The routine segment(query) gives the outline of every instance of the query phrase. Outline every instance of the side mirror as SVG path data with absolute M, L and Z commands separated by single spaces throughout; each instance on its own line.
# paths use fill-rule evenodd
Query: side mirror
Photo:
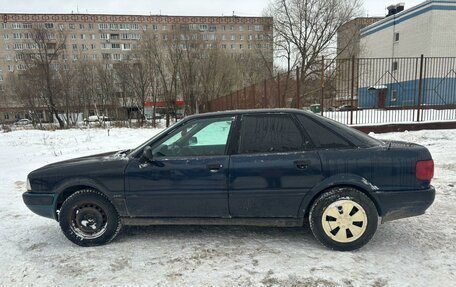
M 189 140 L 189 145 L 194 145 L 198 143 L 197 137 L 191 137 Z
M 153 161 L 153 157 L 152 150 L 150 146 L 146 146 L 143 151 L 143 156 L 149 161 Z

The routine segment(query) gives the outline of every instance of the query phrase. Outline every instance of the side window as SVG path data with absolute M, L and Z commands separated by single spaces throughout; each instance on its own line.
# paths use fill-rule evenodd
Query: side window
M 200 156 L 221 155 L 225 154 L 226 147 L 233 118 L 231 117 L 197 120 L 189 122 L 172 133 L 153 147 L 153 153 L 154 157 L 166 157 L 189 156 Z
M 306 145 L 308 142 L 304 140 L 301 132 L 293 120 L 289 115 L 281 114 L 263 114 L 259 115 L 243 115 L 240 133 L 239 149 L 239 153 L 266 153 L 287 152 L 304 150 Z
M 303 115 L 296 115 L 314 144 L 318 148 L 346 148 L 351 147 L 351 144 L 341 137 L 335 133 L 325 127 L 321 125 L 309 118 Z

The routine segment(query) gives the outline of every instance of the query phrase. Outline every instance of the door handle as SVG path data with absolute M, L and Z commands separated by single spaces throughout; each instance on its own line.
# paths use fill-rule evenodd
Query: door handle
M 223 168 L 223 165 L 221 164 L 210 164 L 206 166 L 208 167 L 206 168 L 208 168 L 210 172 L 214 173 L 219 171 L 219 170 Z
M 294 163 L 297 168 L 301 170 L 307 170 L 309 166 L 310 163 L 312 163 L 308 160 L 303 160 L 305 161 L 295 161 Z

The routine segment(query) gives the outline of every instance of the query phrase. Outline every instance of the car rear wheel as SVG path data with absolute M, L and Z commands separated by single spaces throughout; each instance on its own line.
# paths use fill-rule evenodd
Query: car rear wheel
M 75 192 L 65 200 L 60 209 L 59 218 L 60 227 L 67 238 L 74 243 L 80 246 L 95 246 L 105 244 L 113 240 L 120 230 L 121 226 L 120 218 L 116 210 L 106 196 L 95 190 L 87 189 Z
M 357 249 L 365 245 L 374 236 L 378 223 L 378 214 L 375 206 L 368 196 L 362 192 L 352 188 L 345 187 L 341 188 L 336 188 L 332 189 L 318 197 L 312 206 L 309 215 L 309 220 L 311 229 L 316 239 L 324 245 L 332 249 L 342 251 L 348 251 Z

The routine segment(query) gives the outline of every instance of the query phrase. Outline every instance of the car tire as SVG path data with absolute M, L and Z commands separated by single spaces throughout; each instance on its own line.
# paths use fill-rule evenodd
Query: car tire
M 63 203 L 60 209 L 59 216 L 59 224 L 64 234 L 69 240 L 78 245 L 83 247 L 103 245 L 109 242 L 115 238 L 121 229 L 121 220 L 119 215 L 115 208 L 106 196 L 98 191 L 90 189 L 84 189 L 76 192 L 67 198 Z
M 378 225 L 378 212 L 372 200 L 365 194 L 357 189 L 346 187 L 334 188 L 324 193 L 317 198 L 310 209 L 309 216 L 310 227 L 316 239 L 325 246 L 331 249 L 341 251 L 349 251 L 359 249 L 370 241 L 375 233 Z

